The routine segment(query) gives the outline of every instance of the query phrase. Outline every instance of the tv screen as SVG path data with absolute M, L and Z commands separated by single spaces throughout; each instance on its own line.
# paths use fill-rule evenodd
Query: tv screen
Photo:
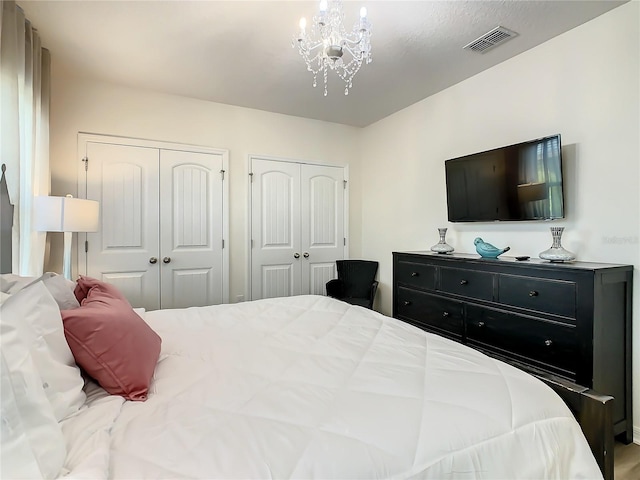
M 445 165 L 448 218 L 450 222 L 478 222 L 536 220 L 550 220 L 564 217 L 561 141 L 560 134 L 444 161 Z

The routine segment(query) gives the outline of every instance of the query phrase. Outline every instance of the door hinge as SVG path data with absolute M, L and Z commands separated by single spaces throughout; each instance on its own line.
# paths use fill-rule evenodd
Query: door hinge
M 343 246 L 346 246 L 346 237 L 343 237 Z
M 225 241 L 226 240 L 222 239 L 222 249 L 226 248 L 225 247 Z
M 85 240 L 85 253 L 89 252 L 88 251 L 88 244 L 89 246 L 88 240 Z
M 347 185 L 347 180 L 343 180 L 343 189 L 346 189 Z
M 220 170 L 221 178 L 224 182 L 225 175 L 225 171 L 223 168 L 222 170 Z
M 85 170 L 86 171 L 88 171 L 88 157 L 84 157 L 82 160 L 82 161 L 85 165 L 84 164 Z
M 253 172 L 250 172 L 249 174 L 250 178 L 250 182 L 253 182 L 253 174 L 254 176 Z
M 254 246 L 254 241 L 255 240 L 251 239 L 250 244 L 251 244 L 251 248 L 255 247 Z

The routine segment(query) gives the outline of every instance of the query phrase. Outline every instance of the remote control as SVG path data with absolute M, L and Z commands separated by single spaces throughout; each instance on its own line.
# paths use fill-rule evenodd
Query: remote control
M 530 259 L 530 257 L 528 256 L 517 256 L 514 258 L 518 261 L 525 261 Z

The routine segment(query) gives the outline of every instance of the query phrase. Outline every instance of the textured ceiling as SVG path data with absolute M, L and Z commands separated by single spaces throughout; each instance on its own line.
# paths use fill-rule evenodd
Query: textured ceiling
M 356 126 L 365 126 L 533 47 L 625 3 L 611 0 L 531 1 L 345 1 L 346 25 L 356 23 L 360 6 L 366 6 L 372 27 L 373 63 L 362 66 L 347 97 L 342 82 L 330 73 L 328 97 L 324 97 L 322 86 L 312 88 L 312 77 L 291 44 L 301 16 L 311 19 L 317 9 L 317 2 L 297 1 L 17 1 L 40 34 L 43 45 L 50 50 L 56 68 L 72 70 L 75 74 L 144 89 Z M 518 32 L 518 36 L 483 54 L 470 52 L 461 48 L 498 25 Z

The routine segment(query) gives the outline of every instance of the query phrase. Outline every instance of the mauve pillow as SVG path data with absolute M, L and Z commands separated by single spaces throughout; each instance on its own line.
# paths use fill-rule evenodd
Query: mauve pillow
M 120 395 L 129 400 L 145 400 L 160 352 L 161 339 L 134 311 L 126 299 L 114 286 L 92 278 L 83 276 L 79 278 L 74 292 L 81 304 L 79 308 L 61 311 L 66 338 L 77 363 L 110 394 Z
M 126 298 L 114 285 L 100 281 L 94 278 L 80 275 L 76 283 L 74 294 L 81 306 L 83 301 L 88 295 L 90 290 L 95 287 L 104 292 L 108 293 L 111 297 L 120 299 L 128 302 Z

